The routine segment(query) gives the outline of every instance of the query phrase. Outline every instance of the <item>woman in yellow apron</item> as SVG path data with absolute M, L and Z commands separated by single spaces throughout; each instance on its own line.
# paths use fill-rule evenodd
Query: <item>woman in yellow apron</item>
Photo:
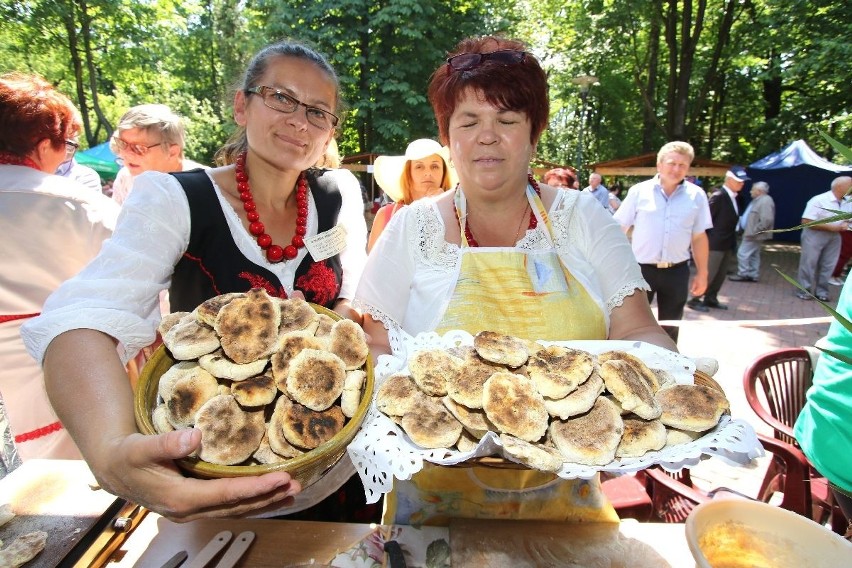
M 388 234 L 372 251 L 356 294 L 356 303 L 365 310 L 365 327 L 375 354 L 390 352 L 389 330 L 411 333 L 460 329 L 473 333 L 488 330 L 537 340 L 620 339 L 642 340 L 675 350 L 675 346 L 653 318 L 645 294 L 634 292 L 647 288 L 626 238 L 607 212 L 587 194 L 537 185 L 527 171 L 548 115 L 546 76 L 535 59 L 519 42 L 493 37 L 464 40 L 433 76 L 428 90 L 443 142 L 447 143 L 460 181 L 455 190 L 413 204 L 395 216 L 386 230 Z M 487 468 L 446 468 L 428 464 L 409 481 L 395 482 L 394 491 L 387 496 L 384 523 L 445 524 L 451 517 L 606 521 L 618 519 L 602 495 L 598 479 L 567 481 L 537 471 Z

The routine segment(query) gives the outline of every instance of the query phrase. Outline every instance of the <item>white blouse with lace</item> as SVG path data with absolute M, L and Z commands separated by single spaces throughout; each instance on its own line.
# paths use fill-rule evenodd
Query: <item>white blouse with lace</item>
M 436 329 L 447 308 L 457 281 L 461 263 L 461 247 L 445 241 L 445 226 L 434 198 L 420 199 L 395 214 L 370 254 L 356 293 L 355 304 L 392 331 L 403 331 L 411 336 Z M 637 290 L 648 290 L 629 243 L 620 227 L 591 195 L 575 191 L 559 191 L 548 213 L 553 229 L 553 239 L 558 255 L 568 269 L 584 286 L 603 311 L 608 326 L 611 311 Z M 546 225 L 539 224 L 536 228 L 528 231 L 517 244 L 517 248 L 533 251 L 551 247 Z
M 123 206 L 112 238 L 105 242 L 99 255 L 76 276 L 66 282 L 48 298 L 41 316 L 27 322 L 22 328 L 22 336 L 31 355 L 40 362 L 50 341 L 60 334 L 73 329 L 95 329 L 119 340 L 118 352 L 125 363 L 140 350 L 152 343 L 160 319 L 159 292 L 169 289 L 174 268 L 187 248 L 190 235 L 190 212 L 186 195 L 174 176 L 157 172 L 146 172 L 134 179 L 134 189 Z M 366 256 L 366 230 L 360 184 L 348 170 L 332 170 L 324 174 L 334 176 L 343 198 L 338 223 L 347 229 L 347 245 L 341 256 L 343 279 L 340 298 L 352 299 Z M 274 273 L 288 292 L 292 294 L 295 271 L 307 253 L 303 247 L 294 261 L 273 264 L 268 262 L 252 235 L 245 229 L 239 216 L 225 198 L 221 189 L 211 178 L 218 199 L 237 247 L 246 258 Z M 310 197 L 307 234 L 315 235 L 318 229 L 316 203 Z

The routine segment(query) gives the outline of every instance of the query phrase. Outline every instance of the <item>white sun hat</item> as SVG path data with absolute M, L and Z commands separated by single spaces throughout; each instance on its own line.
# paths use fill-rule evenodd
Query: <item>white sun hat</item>
M 377 156 L 373 166 L 373 173 L 376 181 L 381 188 L 393 201 L 398 202 L 404 199 L 402 181 L 406 162 L 410 160 L 420 160 L 432 155 L 436 154 L 442 157 L 446 167 L 452 173 L 449 162 L 449 150 L 432 139 L 418 139 L 409 143 L 404 156 Z

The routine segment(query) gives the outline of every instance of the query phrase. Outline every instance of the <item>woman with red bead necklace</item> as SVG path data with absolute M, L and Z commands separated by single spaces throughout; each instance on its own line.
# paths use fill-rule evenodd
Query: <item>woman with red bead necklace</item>
M 522 43 L 495 36 L 463 40 L 432 76 L 427 94 L 436 116 L 441 142 L 449 147 L 459 186 L 433 199 L 412 203 L 394 216 L 370 255 L 356 293 L 356 306 L 362 308 L 374 356 L 391 352 L 392 337 L 462 329 L 472 334 L 486 330 L 537 340 L 621 339 L 640 340 L 676 351 L 674 343 L 655 321 L 643 291 L 647 288 L 627 240 L 613 218 L 586 193 L 537 185 L 528 168 L 549 116 L 546 74 Z M 616 514 L 602 496 L 598 478 L 565 482 L 548 473 L 487 468 L 444 468 L 428 464 L 408 481 L 397 481 L 387 499 L 383 523 L 446 523 L 450 517 L 612 521 Z
M 235 516 L 273 511 L 287 513 L 313 506 L 330 494 L 327 520 L 354 520 L 335 492 L 355 473 L 348 459 L 305 492 L 284 472 L 246 478 L 203 480 L 185 478 L 172 461 L 198 450 L 201 432 L 191 428 L 157 436 L 140 436 L 134 423 L 131 388 L 123 364 L 154 340 L 158 319 L 158 292 L 169 288 L 172 311 L 188 311 L 214 295 L 260 287 L 278 297 L 299 296 L 361 321 L 349 304 L 365 258 L 366 233 L 360 187 L 349 171 L 312 169 L 331 141 L 341 113 L 337 75 L 323 57 L 300 43 L 283 42 L 266 47 L 253 58 L 234 97 L 234 118 L 239 127 L 231 141 L 216 155 L 221 168 L 173 173 L 145 172 L 138 177 L 111 240 L 104 247 L 97 259 L 49 300 L 43 313 L 23 333 L 32 355 L 43 362 L 48 393 L 103 488 L 181 522 L 204 516 Z M 351 496 L 364 505 L 363 487 Z

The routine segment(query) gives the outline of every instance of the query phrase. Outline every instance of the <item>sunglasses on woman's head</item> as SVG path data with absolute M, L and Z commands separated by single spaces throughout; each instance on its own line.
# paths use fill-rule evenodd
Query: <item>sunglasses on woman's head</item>
M 504 65 L 523 63 L 528 52 L 513 50 L 499 50 L 494 52 L 484 53 L 465 53 L 447 58 L 447 63 L 451 70 L 456 71 L 465 71 L 473 69 L 481 65 L 487 60 L 491 60 Z

